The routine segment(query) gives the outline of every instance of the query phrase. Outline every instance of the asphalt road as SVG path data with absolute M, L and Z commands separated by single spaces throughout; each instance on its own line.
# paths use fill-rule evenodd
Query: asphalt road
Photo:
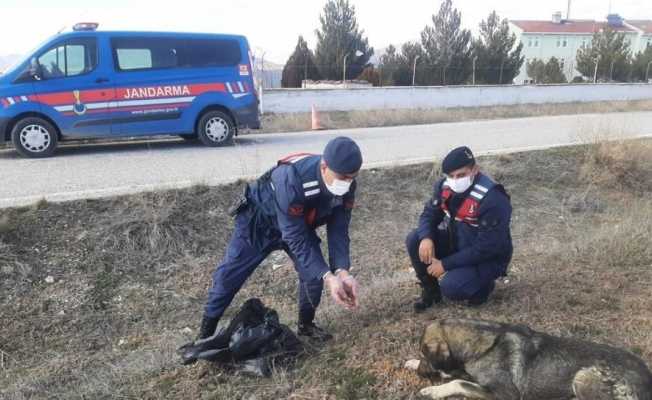
M 217 184 L 255 176 L 264 171 L 285 155 L 295 152 L 321 152 L 328 140 L 339 135 L 347 135 L 357 141 L 362 149 L 366 168 L 424 162 L 441 156 L 454 146 L 468 145 L 478 154 L 519 151 L 588 142 L 598 139 L 613 139 L 652 136 L 652 112 L 631 112 L 633 113 L 593 114 L 479 121 L 425 125 L 278 134 L 253 134 L 240 136 L 233 147 L 207 148 L 195 143 L 173 140 L 150 142 L 68 146 L 60 148 L 55 157 L 46 159 L 26 159 L 19 157 L 13 149 L 0 151 L 0 207 L 28 205 L 44 198 L 50 201 L 62 201 L 84 198 L 93 198 L 168 188 L 180 188 L 198 184 Z

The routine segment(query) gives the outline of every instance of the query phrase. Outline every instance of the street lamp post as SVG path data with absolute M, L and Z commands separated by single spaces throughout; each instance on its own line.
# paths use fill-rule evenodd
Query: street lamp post
M 599 61 L 599 57 L 597 57 L 595 61 L 596 61 L 594 75 L 594 83 L 597 83 L 597 76 Z
M 346 82 L 346 69 L 347 65 L 346 62 L 349 55 L 350 54 L 346 54 L 344 57 L 343 62 L 343 84 L 347 83 Z M 359 57 L 363 55 L 364 53 L 359 50 L 356 50 L 355 55 L 357 57 Z
M 383 85 L 382 67 L 383 67 L 382 63 L 379 63 L 378 67 L 379 73 L 379 87 L 382 87 Z
M 266 52 L 264 50 L 261 57 L 261 78 L 261 87 L 264 86 L 265 82 L 265 76 L 264 61 Z
M 504 57 L 501 62 L 500 73 L 499 80 L 499 84 L 502 85 L 503 76 L 504 64 L 505 62 Z
M 652 65 L 652 61 L 651 61 L 649 62 L 648 62 L 646 70 L 646 83 L 649 83 L 649 76 L 650 66 Z
M 472 85 L 475 85 L 476 83 L 476 67 L 477 57 L 476 55 L 473 59 L 472 68 Z
M 415 86 L 416 68 L 416 65 L 417 61 L 420 57 L 421 56 L 417 55 L 414 60 L 413 67 L 413 73 L 412 82 L 412 86 Z
M 610 67 L 610 82 L 613 81 L 613 75 L 614 65 L 616 60 L 612 60 Z

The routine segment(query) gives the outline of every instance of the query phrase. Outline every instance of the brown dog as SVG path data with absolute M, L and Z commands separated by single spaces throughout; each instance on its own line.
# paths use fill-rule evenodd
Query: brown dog
M 432 377 L 437 375 L 456 378 L 448 383 L 423 389 L 419 394 L 434 399 L 442 399 L 454 395 L 483 400 L 559 400 L 566 399 L 589 400 L 652 400 L 652 374 L 643 361 L 626 351 L 608 346 L 578 340 L 556 337 L 536 332 L 524 326 L 465 319 L 448 319 L 435 322 L 426 328 L 421 340 L 421 360 L 409 360 L 405 367 L 416 370 L 420 375 Z

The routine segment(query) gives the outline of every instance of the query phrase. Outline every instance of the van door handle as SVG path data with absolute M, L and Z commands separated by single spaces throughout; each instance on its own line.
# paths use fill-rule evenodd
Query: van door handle
M 97 78 L 95 81 L 95 83 L 105 83 L 109 82 L 109 79 L 107 78 Z

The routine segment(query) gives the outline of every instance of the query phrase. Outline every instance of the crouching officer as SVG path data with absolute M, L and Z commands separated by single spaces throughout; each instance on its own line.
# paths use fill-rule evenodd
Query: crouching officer
M 483 304 L 495 287 L 494 281 L 505 274 L 513 252 L 510 224 L 512 210 L 509 197 L 503 187 L 481 173 L 469 147 L 460 147 L 451 151 L 443 160 L 442 170 L 446 177 L 435 182 L 433 197 L 426 203 L 419 220 L 419 226 L 407 236 L 406 243 L 411 262 L 422 287 L 421 299 L 414 304 L 415 311 L 420 312 L 441 301 L 443 295 L 452 300 L 467 300 L 469 305 Z
M 276 250 L 285 250 L 292 260 L 299 277 L 299 307 L 298 334 L 328 341 L 332 336 L 314 324 L 315 313 L 320 301 L 324 283 L 337 303 L 350 309 L 358 305 L 358 284 L 348 271 L 350 267 L 349 245 L 350 241 L 348 232 L 354 200 L 356 185 L 355 179 L 361 167 L 362 159 L 360 149 L 354 141 L 345 137 L 338 137 L 328 142 L 323 155 L 299 154 L 288 156 L 254 182 L 247 186 L 244 196 L 232 212 L 235 216 L 235 229 L 222 262 L 213 273 L 213 284 L 209 292 L 199 335 L 200 339 L 213 336 L 220 318 L 246 280 L 269 254 Z M 320 239 L 314 230 L 321 225 L 327 225 L 329 264 L 325 261 L 320 248 Z

